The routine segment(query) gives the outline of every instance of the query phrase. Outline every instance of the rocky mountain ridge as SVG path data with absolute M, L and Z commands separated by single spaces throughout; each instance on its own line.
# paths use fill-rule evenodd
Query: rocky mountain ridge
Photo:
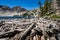
M 7 12 L 5 11 L 15 12 L 13 11 L 19 12 L 23 12 L 27 10 L 28 9 L 23 8 L 19 6 L 14 6 L 16 7 L 11 8 L 8 6 L 6 6 L 0 5 L 0 11 Z

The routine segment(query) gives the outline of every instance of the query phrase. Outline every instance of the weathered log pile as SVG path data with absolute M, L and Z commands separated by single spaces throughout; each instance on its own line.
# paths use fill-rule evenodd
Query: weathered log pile
M 53 20 L 41 18 L 40 19 L 34 18 L 36 19 L 24 19 L 12 20 L 14 21 L 8 20 L 0 21 L 0 40 L 60 40 L 59 37 L 60 39 L 60 20 Z

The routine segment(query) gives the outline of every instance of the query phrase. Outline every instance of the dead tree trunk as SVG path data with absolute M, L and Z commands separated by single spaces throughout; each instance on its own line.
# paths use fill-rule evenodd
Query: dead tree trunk
M 20 29 L 22 30 L 17 29 L 15 30 L 11 30 L 7 32 L 1 32 L 0 34 L 0 38 L 12 37 L 17 34 L 21 32 L 22 31 L 24 30 Z
M 25 39 L 30 33 L 32 28 L 33 29 L 35 27 L 35 23 L 32 23 L 32 25 L 30 25 L 30 27 L 24 31 L 22 35 L 20 40 L 25 40 Z

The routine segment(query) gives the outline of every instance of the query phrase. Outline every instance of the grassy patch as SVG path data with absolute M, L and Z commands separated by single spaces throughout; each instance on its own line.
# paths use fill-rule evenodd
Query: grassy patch
M 54 14 L 49 17 L 52 18 L 60 19 L 60 16 L 55 14 Z

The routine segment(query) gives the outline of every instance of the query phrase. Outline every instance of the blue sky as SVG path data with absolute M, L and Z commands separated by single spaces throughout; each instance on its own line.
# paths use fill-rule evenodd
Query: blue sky
M 6 5 L 12 7 L 16 6 L 20 6 L 29 10 L 31 10 L 37 8 L 38 8 L 38 2 L 39 0 L 5 0 L 0 0 L 0 5 Z M 41 1 L 43 5 L 44 1 L 45 0 L 40 0 Z

